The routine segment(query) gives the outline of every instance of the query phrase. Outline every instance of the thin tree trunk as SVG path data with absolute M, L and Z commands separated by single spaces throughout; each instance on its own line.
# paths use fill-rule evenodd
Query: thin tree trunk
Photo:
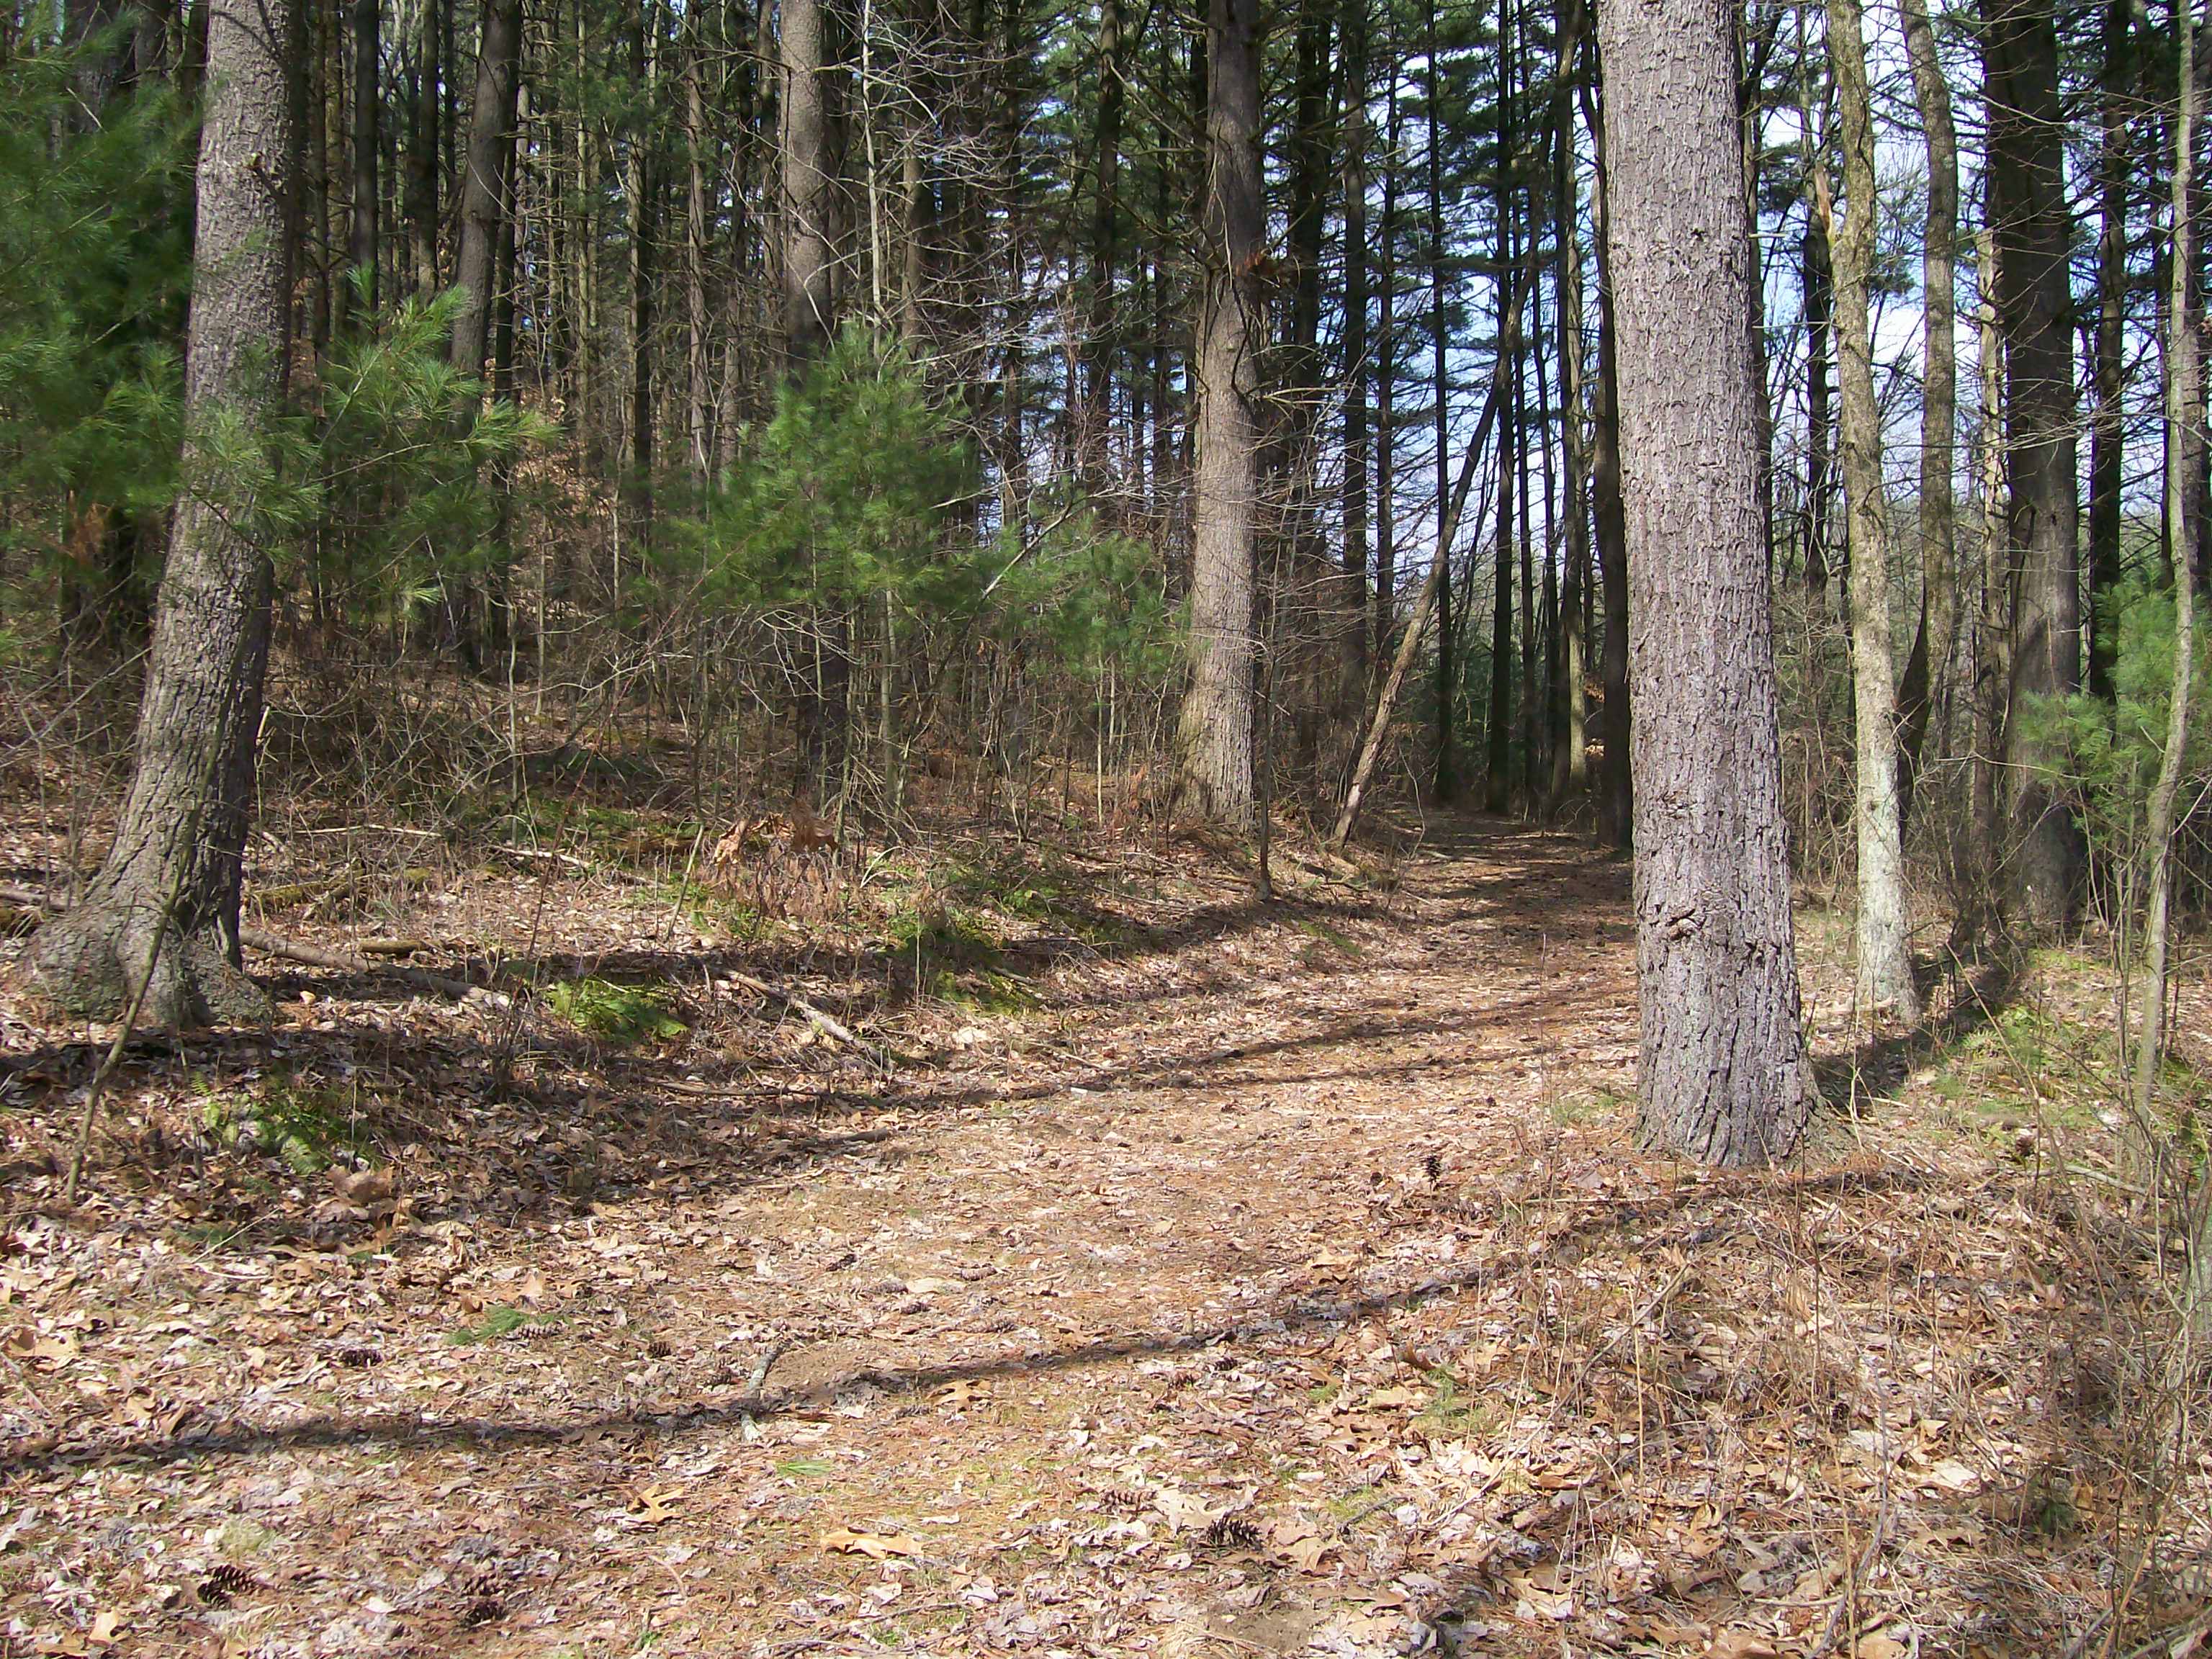
M 1486 725 L 1486 809 L 1494 813 L 1504 811 L 1510 803 L 1511 785 L 1513 583 L 1515 437 L 1520 413 L 1509 392 L 1509 406 L 1498 431 L 1497 477 L 1498 481 L 1489 682 Z M 1507 278 L 1515 269 L 1510 191 L 1504 161 L 1510 134 L 1510 98 L 1500 86 L 1498 142 L 1501 158 L 1495 207 L 1495 255 L 1498 274 L 1497 358 L 1502 386 L 1511 388 L 1513 370 L 1506 366 L 1517 357 L 1521 289 Z
M 1838 347 L 1842 392 L 1842 455 L 1846 498 L 1856 786 L 1855 819 L 1857 848 L 1856 1002 L 1863 1017 L 1886 1011 L 1907 1022 L 1917 1021 L 1920 1006 L 1911 962 L 1909 908 L 1902 850 L 1898 784 L 1899 746 L 1881 418 L 1873 382 L 1869 291 L 1875 248 L 1875 131 L 1858 0 L 1828 0 L 1827 46 L 1839 98 L 1844 216 L 1838 225 L 1824 161 L 1816 165 L 1815 197 L 1833 249 Z
M 1355 719 L 1364 702 L 1368 675 L 1369 395 L 1367 171 L 1370 20 L 1370 0 L 1346 0 L 1344 24 L 1346 52 L 1346 131 L 1341 184 L 1344 220 L 1344 526 L 1341 677 L 1338 700 L 1340 717 Z
M 1959 168 L 1950 98 L 1924 0 L 1899 0 L 1906 45 L 1927 153 L 1929 185 L 1923 254 L 1923 377 L 1918 502 L 1922 584 L 1918 623 L 1900 695 L 1899 835 L 1905 833 L 1932 720 L 1940 759 L 1948 750 L 1954 658 L 1959 628 L 1954 487 L 1956 407 L 1955 281 Z
M 1594 84 L 1586 78 L 1581 88 L 1595 159 L 1594 209 L 1598 256 L 1600 351 L 1595 434 L 1591 475 L 1604 631 L 1601 672 L 1603 709 L 1599 834 L 1601 842 L 1620 852 L 1631 849 L 1634 822 L 1630 672 L 1630 595 L 1626 508 L 1622 495 L 1618 379 L 1619 329 L 1615 307 L 1606 126 Z
M 1385 54 L 1391 65 L 1386 112 L 1376 343 L 1376 545 L 1370 661 L 1378 668 L 1388 659 L 1395 618 L 1395 394 L 1397 374 L 1395 301 L 1397 287 L 1397 198 L 1400 153 L 1400 70 L 1394 57 Z
M 2091 606 L 2086 619 L 2088 633 L 2088 686 L 2092 694 L 2111 703 L 2115 698 L 2114 671 L 2118 655 L 2118 617 L 2110 613 L 2109 602 L 2120 580 L 2124 447 L 2125 298 L 2128 282 L 2126 208 L 2130 161 L 2129 111 L 2133 5 L 2130 0 L 2107 0 L 2104 11 L 2100 72 L 2100 131 L 2097 176 L 2100 219 L 2096 272 L 2097 315 L 2093 345 L 2091 447 L 2087 523 Z
M 285 163 L 293 155 L 286 45 L 291 39 L 289 0 L 213 0 L 208 27 L 209 103 L 203 121 L 197 173 L 193 291 L 185 371 L 184 476 L 161 588 L 129 791 L 105 862 L 70 909 L 44 929 L 33 949 L 39 982 L 67 1008 L 112 1015 L 143 984 L 143 1012 L 155 1024 L 185 1026 L 266 1018 L 269 1003 L 239 966 L 239 905 L 268 647 L 272 571 L 252 495 L 240 499 L 228 481 L 256 471 L 240 465 L 234 446 L 258 439 L 282 400 L 286 306 Z
M 1194 495 L 1190 686 L 1183 705 L 1179 740 L 1182 802 L 1203 817 L 1245 825 L 1253 812 L 1256 495 L 1258 475 L 1260 356 L 1265 337 L 1265 309 L 1258 270 L 1267 230 L 1260 146 L 1261 20 L 1257 0 L 1209 0 L 1205 289 L 1195 332 L 1198 434 Z
M 348 253 L 358 299 L 364 308 L 373 313 L 376 306 L 379 253 L 379 198 L 380 24 L 382 0 L 356 0 L 352 10 L 355 53 L 351 142 L 352 182 Z M 356 295 L 343 293 L 339 301 L 342 315 Z
M 1427 180 L 1434 426 L 1435 508 L 1440 526 L 1445 511 L 1449 478 L 1449 334 L 1445 296 L 1439 52 L 1437 0 L 1426 0 L 1424 37 L 1427 101 L 1425 143 Z M 1446 805 L 1457 799 L 1460 787 L 1455 726 L 1459 672 L 1449 556 L 1440 541 L 1435 556 L 1440 565 L 1436 604 L 1437 623 L 1433 781 L 1435 799 Z
M 1589 436 L 1584 417 L 1586 405 L 1583 271 L 1569 82 L 1573 40 L 1562 40 L 1552 140 L 1555 174 L 1554 208 L 1558 289 L 1560 296 L 1561 422 L 1565 457 L 1566 569 L 1561 619 L 1562 669 L 1565 700 L 1565 754 L 1554 769 L 1553 811 L 1557 811 L 1569 793 L 1588 787 L 1585 611 L 1590 574 Z M 1580 6 L 1571 14 L 1579 24 Z
M 1098 76 L 1087 320 L 1083 348 L 1085 373 L 1084 414 L 1077 447 L 1085 466 L 1100 465 L 1110 414 L 1113 320 L 1119 221 L 1118 186 L 1122 117 L 1126 100 L 1122 0 L 1103 0 L 1099 15 L 1097 58 Z
M 1602 0 L 1597 13 L 1608 96 L 1607 173 L 1619 337 L 1620 418 L 1631 580 L 1635 589 L 1635 885 L 1641 1018 L 1640 1118 L 1652 1143 L 1705 1162 L 1758 1164 L 1787 1155 L 1804 1126 L 1814 1090 L 1802 1042 L 1780 767 L 1770 591 L 1758 523 L 1755 392 L 1745 325 L 1749 275 L 1732 45 L 1734 0 Z
M 2146 809 L 2146 835 L 2150 866 L 2135 1077 L 2135 1103 L 2139 1135 L 2149 1129 L 2165 1036 L 2170 915 L 2178 799 L 2185 767 L 2194 671 L 2196 586 L 2192 558 L 2179 556 L 2173 560 L 2174 650 L 2164 751 Z M 2166 422 L 2175 435 L 2202 423 L 2204 410 L 2199 324 L 2192 298 L 2192 200 L 2197 91 L 2195 77 L 2195 25 L 2189 0 L 2175 0 L 2179 89 L 2171 200 L 2171 250 L 2166 354 Z M 2185 462 L 2185 447 L 2168 445 L 2164 481 L 2165 506 L 2180 548 L 2193 546 L 2196 484 Z M 2206 1240 L 2193 1244 L 2191 1317 L 2203 1318 L 2208 1264 L 2202 1259 Z
M 1998 254 L 1984 202 L 1984 221 L 1977 235 L 1978 280 L 1979 487 L 1982 504 L 1980 594 L 1978 612 L 1975 678 L 1977 726 L 1968 860 L 1960 866 L 1961 909 L 1953 947 L 1964 951 L 1992 930 L 1999 916 L 1995 887 L 2002 846 L 2002 769 L 2008 702 L 2009 580 L 2008 513 L 2005 483 L 2002 337 L 1997 318 Z
M 1459 531 L 1472 481 L 1498 416 L 1504 389 L 1502 360 L 1493 367 L 1491 384 L 1474 434 L 1468 445 L 1439 530 L 1438 550 L 1401 636 L 1389 674 L 1381 688 L 1330 842 L 1333 850 L 1343 853 L 1372 781 L 1373 771 L 1403 688 L 1418 653 L 1420 639 L 1443 588 L 1442 574 Z

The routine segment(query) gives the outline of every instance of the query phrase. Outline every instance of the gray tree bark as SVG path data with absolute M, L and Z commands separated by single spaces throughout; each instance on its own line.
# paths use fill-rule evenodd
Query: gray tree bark
M 832 151 L 824 22 L 819 0 L 781 0 L 779 40 L 782 69 L 782 321 L 787 357 L 794 372 L 825 354 L 836 319 L 836 256 L 839 207 Z
M 381 0 L 356 0 L 353 10 L 355 58 L 351 135 L 352 193 L 349 226 L 349 261 L 362 282 L 362 304 L 373 312 L 376 303 L 380 252 L 378 161 L 380 152 Z M 342 310 L 350 301 L 343 296 L 338 303 Z
M 2004 760 L 2012 787 L 2009 830 L 1999 888 L 2011 918 L 2033 930 L 2063 926 L 2071 916 L 2083 856 L 2080 832 L 2053 778 L 2058 758 L 2039 745 L 2027 710 L 2032 699 L 2075 692 L 2081 683 L 2078 550 L 2077 439 L 2069 259 L 2072 228 L 2065 187 L 2057 38 L 2051 0 L 1982 0 L 1983 41 L 1989 100 L 1988 167 L 1998 273 L 1997 304 L 2003 337 L 2012 617 Z
M 1255 545 L 1258 474 L 1260 358 L 1266 339 L 1265 302 L 1259 265 L 1264 250 L 1265 212 L 1261 164 L 1260 14 L 1257 0 L 1210 0 L 1208 27 L 1207 186 L 1203 226 L 1206 259 L 1194 362 L 1199 404 L 1194 511 L 1190 684 L 1180 722 L 1181 804 L 1204 817 L 1241 824 L 1250 820 L 1254 802 Z
M 160 591 L 130 786 L 114 840 L 100 868 L 67 913 L 46 927 L 33 950 L 37 981 L 66 1009 L 95 1016 L 118 1013 L 143 981 L 144 1015 L 156 1024 L 187 1025 L 265 1018 L 268 1001 L 239 967 L 239 899 L 269 640 L 271 564 L 256 534 L 265 456 L 259 440 L 281 396 L 286 300 L 284 238 L 290 111 L 285 52 L 290 0 L 213 0 L 208 29 L 208 88 L 196 180 L 194 272 L 185 374 L 183 483 Z
M 521 38 L 521 0 L 490 0 L 485 9 L 474 90 L 462 195 L 462 215 L 455 283 L 464 295 L 451 339 L 450 363 L 472 380 L 483 374 L 502 227 L 507 216 L 516 117 L 518 72 Z
M 1609 228 L 1617 320 L 1620 453 L 1632 614 L 1631 673 L 1638 692 L 1633 738 L 1642 1133 L 1652 1144 L 1712 1164 L 1749 1166 L 1785 1156 L 1803 1129 L 1814 1090 L 1802 1040 L 1781 785 L 1770 587 L 1759 523 L 1756 392 L 1746 326 L 1749 264 L 1732 45 L 1733 0 L 1601 0 L 1597 17 L 1607 85 Z
M 1908 1022 L 1917 1020 L 1920 1005 L 1912 974 L 1899 782 L 1899 749 L 1881 419 L 1873 380 L 1869 294 L 1875 252 L 1876 199 L 1874 123 L 1858 0 L 1829 0 L 1827 46 L 1838 95 L 1844 201 L 1843 219 L 1837 223 L 1825 161 L 1816 161 L 1815 186 L 1820 212 L 1830 228 L 1835 285 L 1834 321 L 1841 385 L 1841 442 L 1850 559 L 1848 590 L 1854 684 L 1857 876 L 1856 1004 L 1866 1016 L 1887 1011 Z
M 1925 0 L 1899 0 L 1905 40 L 1927 154 L 1929 187 L 1923 256 L 1924 368 L 1919 472 L 1922 595 L 1918 627 L 1901 688 L 1900 830 L 1909 827 L 1915 782 L 1921 771 L 1930 725 L 1936 735 L 1938 757 L 1947 752 L 1959 621 L 1954 488 L 1956 405 L 1955 286 L 1958 200 L 1956 139 L 1949 91 L 1937 51 Z

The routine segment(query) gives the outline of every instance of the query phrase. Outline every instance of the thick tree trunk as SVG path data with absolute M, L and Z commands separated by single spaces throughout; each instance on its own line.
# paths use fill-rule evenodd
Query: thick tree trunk
M 1634 735 L 1642 1129 L 1654 1144 L 1711 1163 L 1747 1166 L 1785 1156 L 1803 1128 L 1814 1091 L 1802 1035 L 1780 768 L 1770 592 L 1758 520 L 1755 392 L 1746 327 L 1748 264 L 1732 46 L 1734 0 L 1601 0 L 1598 25 L 1607 80 L 1610 233 L 1619 330 L 1620 422 L 1634 619 L 1632 645 L 1638 696 Z
M 1875 131 L 1858 0 L 1828 0 L 1828 53 L 1839 95 L 1844 217 L 1837 224 L 1825 164 L 1815 168 L 1818 208 L 1832 231 L 1835 279 L 1835 318 L 1842 394 L 1842 456 L 1846 501 L 1856 786 L 1855 819 L 1857 853 L 1856 1001 L 1864 1016 L 1887 1011 L 1910 1023 L 1919 1017 L 1919 1000 L 1912 973 L 1899 793 L 1899 744 L 1881 416 L 1873 379 L 1869 293 L 1875 250 Z
M 412 58 L 403 182 L 410 252 L 412 260 L 415 292 L 427 300 L 438 288 L 439 172 L 438 166 L 438 42 L 434 6 L 422 0 L 414 39 L 409 44 Z
M 1924 354 L 1918 505 L 1922 579 L 1920 617 L 1900 691 L 1899 834 L 1909 827 L 1912 800 L 1932 721 L 1939 759 L 1947 750 L 1959 622 L 1954 488 L 1956 403 L 1955 283 L 1959 166 L 1949 94 L 1924 0 L 1899 0 L 1917 102 L 1926 144 L 1929 182 L 1922 281 Z
M 2039 744 L 2027 708 L 2033 698 L 2072 693 L 2081 686 L 2075 398 L 2069 266 L 2071 222 L 2065 192 L 2057 39 L 2051 0 L 1983 0 L 1983 42 L 1990 94 L 1988 161 L 1999 270 L 1998 305 L 2005 343 L 2005 396 L 2013 613 L 2005 760 L 2014 787 L 2002 887 L 2011 915 L 2036 930 L 2064 925 L 2071 916 L 2082 860 L 2081 835 L 2053 775 L 2059 759 Z
M 1259 362 L 1267 332 L 1259 263 L 1264 250 L 1265 216 L 1260 148 L 1260 10 L 1256 0 L 1211 0 L 1208 21 L 1207 184 L 1204 225 L 1206 255 L 1194 364 L 1199 402 L 1194 532 L 1190 685 L 1180 718 L 1181 803 L 1201 817 L 1243 825 L 1253 811 L 1255 603 Z
M 1445 302 L 1443 212 L 1438 23 L 1436 0 L 1426 0 L 1424 41 L 1427 101 L 1425 144 L 1433 384 L 1435 500 L 1439 525 L 1444 514 L 1449 479 L 1449 319 Z M 1433 776 L 1437 800 L 1448 805 L 1456 800 L 1461 788 L 1456 736 L 1456 709 L 1459 674 L 1451 568 L 1447 550 L 1439 546 L 1436 606 L 1437 624 Z
M 348 254 L 364 307 L 372 313 L 377 303 L 380 209 L 378 166 L 380 144 L 380 24 L 382 0 L 356 0 L 353 9 L 355 59 L 351 116 L 352 176 Z
M 143 1013 L 155 1024 L 186 1025 L 264 1018 L 268 1002 L 239 967 L 239 897 L 269 638 L 271 565 L 259 539 L 252 467 L 235 450 L 262 430 L 281 397 L 285 310 L 284 163 L 292 153 L 285 44 L 289 39 L 289 0 L 214 0 L 208 27 L 209 87 L 197 175 L 193 288 L 185 383 L 185 477 L 159 597 L 130 788 L 107 858 L 70 910 L 46 927 L 33 950 L 39 982 L 71 1011 L 113 1015 L 144 982 Z
M 832 152 L 825 33 L 820 0 L 781 0 L 779 42 L 782 69 L 782 328 L 787 362 L 794 374 L 825 354 L 836 320 L 835 251 L 839 223 L 835 161 Z
M 474 380 L 482 374 L 487 347 L 502 226 L 507 216 L 514 149 L 522 9 L 521 0 L 488 0 L 473 94 L 465 171 L 462 185 L 462 216 L 455 280 L 462 295 L 451 342 L 450 362 L 454 369 Z

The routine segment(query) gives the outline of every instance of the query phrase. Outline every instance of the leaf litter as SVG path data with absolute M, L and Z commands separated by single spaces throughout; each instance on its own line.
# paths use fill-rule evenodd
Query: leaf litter
M 656 972 L 664 1023 L 611 1045 L 529 998 L 442 1002 L 322 973 L 285 976 L 276 1029 L 136 1043 L 84 1212 L 53 1212 L 54 1152 L 100 1035 L 52 1025 L 20 994 L 3 1002 L 9 1207 L 0 1255 L 0 1650 L 90 1654 L 1502 1653 L 1771 1656 L 2057 1653 L 2107 1604 L 2125 1490 L 2117 1322 L 2151 1286 L 2045 1156 L 1909 1075 L 1835 1121 L 1798 1168 L 1755 1177 L 1701 1173 L 1641 1156 L 1629 1121 L 1636 1027 L 1626 872 L 1563 837 L 1485 823 L 1404 859 L 1387 883 L 1312 882 L 1265 913 L 1212 851 L 1167 839 L 1108 849 L 1143 882 L 1091 900 L 1104 944 L 1009 934 L 1028 992 L 985 1007 L 895 994 L 892 967 L 693 932 L 636 884 L 568 868 L 477 871 L 393 927 L 539 952 L 571 984 Z M 2175 1629 L 2203 1609 L 2206 1461 L 2197 1461 L 2162 1516 L 2148 1594 Z M 909 1064 L 836 1042 L 744 983 L 777 984 Z M 1809 1003 L 1847 1008 L 1849 963 L 1808 954 Z

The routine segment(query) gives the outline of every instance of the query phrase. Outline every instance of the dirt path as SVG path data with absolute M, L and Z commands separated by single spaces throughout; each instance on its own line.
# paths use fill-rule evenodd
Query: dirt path
M 61 1360 L 13 1338 L 9 1377 L 58 1417 L 70 1384 L 107 1416 L 71 1447 L 21 1442 L 0 1465 L 0 1589 L 20 1650 L 267 1654 L 1396 1653 L 1443 1642 L 1486 1652 L 1783 1653 L 1812 1647 L 1837 1601 L 1844 1514 L 1905 1531 L 1886 1464 L 1834 1460 L 1805 1432 L 1922 1422 L 1878 1372 L 1905 1356 L 1824 1337 L 1814 1307 L 1923 1270 L 1936 1244 L 1881 1243 L 1847 1207 L 1874 1192 L 1975 1250 L 1906 1158 L 1747 1184 L 1643 1164 L 1624 1140 L 1635 1030 L 1626 872 L 1564 838 L 1488 825 L 1431 848 L 1375 906 L 1211 918 L 1170 950 L 1092 963 L 1030 1012 L 973 1019 L 922 1086 L 848 1090 L 763 1132 L 745 1100 L 694 1102 L 701 1157 L 635 1192 L 504 1228 L 448 1219 L 347 1252 L 187 1253 L 148 1233 L 21 1232 L 0 1300 L 83 1316 L 19 1326 L 72 1346 Z M 1966 1454 L 1939 1425 L 1914 1446 L 1960 1497 L 2040 1455 L 1980 1414 Z M 1888 1602 L 1991 1594 L 1954 1576 L 1937 1588 L 1892 1577 Z M 1960 1304 L 1966 1338 L 1997 1317 Z

